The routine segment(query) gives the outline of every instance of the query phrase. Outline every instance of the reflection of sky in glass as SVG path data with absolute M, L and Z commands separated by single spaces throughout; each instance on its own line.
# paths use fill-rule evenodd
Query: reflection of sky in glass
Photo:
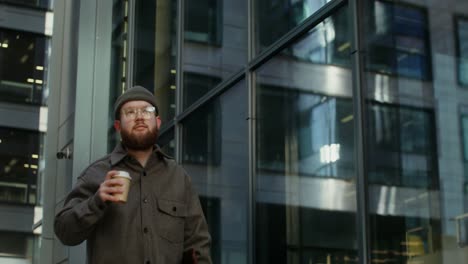
M 329 51 L 332 49 L 332 43 L 334 43 L 336 36 L 335 26 L 332 20 L 327 19 L 316 27 L 310 31 L 309 35 L 302 41 L 294 45 L 293 50 L 293 54 L 297 57 L 313 62 L 322 63 L 326 63 L 331 61 L 331 58 L 327 58 L 327 54 L 333 54 Z

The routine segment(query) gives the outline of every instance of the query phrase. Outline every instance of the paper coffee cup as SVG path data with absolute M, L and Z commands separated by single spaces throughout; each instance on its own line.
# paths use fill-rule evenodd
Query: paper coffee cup
M 114 196 L 118 198 L 118 201 L 122 203 L 126 203 L 130 186 L 131 178 L 128 172 L 124 171 L 118 171 L 118 173 L 112 177 L 115 178 L 120 178 L 124 179 L 124 184 L 122 187 L 124 188 L 123 193 L 118 194 L 114 194 Z

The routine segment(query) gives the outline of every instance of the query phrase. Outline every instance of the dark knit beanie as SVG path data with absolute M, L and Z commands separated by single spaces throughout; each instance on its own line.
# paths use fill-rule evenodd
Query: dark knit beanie
M 116 120 L 120 120 L 120 110 L 123 104 L 124 104 L 129 101 L 139 101 L 139 100 L 148 102 L 149 103 L 155 107 L 156 111 L 155 112 L 157 116 L 159 112 L 156 104 L 155 97 L 150 91 L 145 88 L 141 86 L 134 86 L 126 91 L 121 95 L 118 97 L 114 105 L 114 116 Z

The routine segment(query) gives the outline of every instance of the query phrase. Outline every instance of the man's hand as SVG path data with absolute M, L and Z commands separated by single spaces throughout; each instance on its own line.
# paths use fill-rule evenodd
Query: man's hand
M 123 193 L 123 187 L 124 183 L 122 179 L 118 178 L 111 178 L 119 173 L 117 172 L 119 171 L 112 170 L 107 173 L 104 182 L 102 182 L 98 190 L 98 191 L 99 196 L 103 202 L 109 201 L 112 202 L 119 202 L 118 198 L 113 195 Z

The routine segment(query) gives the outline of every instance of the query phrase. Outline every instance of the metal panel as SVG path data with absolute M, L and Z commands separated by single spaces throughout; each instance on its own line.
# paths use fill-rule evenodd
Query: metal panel
M 0 5 L 0 27 L 25 31 L 37 33 L 42 34 L 46 34 L 46 12 L 42 10 L 36 9 L 29 9 L 7 5 Z

